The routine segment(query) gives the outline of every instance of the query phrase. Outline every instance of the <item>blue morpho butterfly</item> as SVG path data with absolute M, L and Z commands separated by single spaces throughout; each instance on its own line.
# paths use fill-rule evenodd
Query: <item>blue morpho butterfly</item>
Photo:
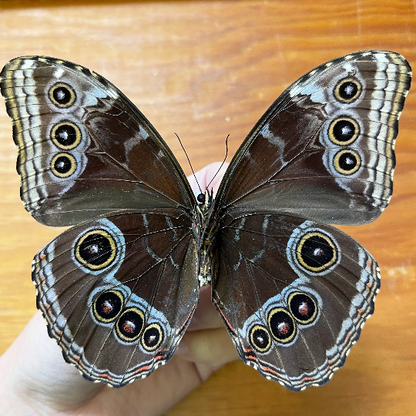
M 398 121 L 411 81 L 410 67 L 403 57 L 393 52 L 372 50 L 353 53 L 330 61 L 309 72 L 284 91 L 253 128 L 230 163 L 215 199 L 209 190 L 195 198 L 183 172 L 170 149 L 144 115 L 109 81 L 79 65 L 49 57 L 29 56 L 12 59 L 1 72 L 1 88 L 13 126 L 13 136 L 19 152 L 17 168 L 21 178 L 21 197 L 27 210 L 40 223 L 52 226 L 76 225 L 45 246 L 33 259 L 33 280 L 37 289 L 37 304 L 47 322 L 49 334 L 59 343 L 66 361 L 75 365 L 85 378 L 118 387 L 147 376 L 171 359 L 198 305 L 200 285 L 212 284 L 212 299 L 243 362 L 256 368 L 263 376 L 294 390 L 327 383 L 335 370 L 342 366 L 352 345 L 358 340 L 361 328 L 374 309 L 374 300 L 380 286 L 379 269 L 373 257 L 357 242 L 326 223 L 358 225 L 375 220 L 390 202 L 395 161 L 394 146 L 398 130 Z

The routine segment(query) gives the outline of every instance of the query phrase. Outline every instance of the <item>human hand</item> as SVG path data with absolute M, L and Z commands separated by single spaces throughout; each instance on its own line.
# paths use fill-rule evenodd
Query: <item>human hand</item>
M 157 415 L 163 413 L 197 387 L 215 371 L 225 364 L 238 358 L 237 353 L 221 320 L 211 302 L 211 292 L 210 287 L 201 288 L 201 298 L 191 323 L 174 356 L 168 364 L 158 369 L 148 378 L 134 382 L 120 389 L 112 389 L 103 384 L 89 382 L 82 377 L 76 368 L 67 364 L 63 359 L 60 350 L 55 341 L 49 338 L 41 313 L 37 312 L 13 344 L 0 358 L 0 413 L 13 416 L 28 415 L 102 415 Z M 219 164 L 212 164 L 201 170 L 196 175 L 202 189 L 207 185 L 208 181 L 218 170 Z M 223 168 L 211 185 L 217 191 L 224 170 Z M 192 189 L 197 189 L 195 178 L 190 177 Z

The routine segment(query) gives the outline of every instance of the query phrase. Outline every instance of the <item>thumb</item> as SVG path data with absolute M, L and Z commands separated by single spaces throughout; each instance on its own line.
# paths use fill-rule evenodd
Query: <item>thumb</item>
M 215 162 L 208 165 L 202 169 L 198 171 L 193 175 L 189 176 L 188 179 L 192 189 L 195 194 L 204 193 L 209 184 L 209 189 L 213 189 L 214 195 L 216 194 L 220 185 L 222 179 L 228 166 L 228 163 L 219 162 Z

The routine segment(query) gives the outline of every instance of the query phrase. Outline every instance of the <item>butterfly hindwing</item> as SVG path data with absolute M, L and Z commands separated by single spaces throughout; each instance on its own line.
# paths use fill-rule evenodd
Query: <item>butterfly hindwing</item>
M 325 384 L 336 369 L 342 366 L 351 347 L 359 338 L 361 327 L 374 310 L 374 299 L 380 287 L 379 271 L 377 264 L 370 254 L 354 240 L 335 228 L 318 222 L 287 214 L 242 214 L 238 215 L 229 214 L 224 219 L 220 234 L 221 244 L 218 277 L 212 284 L 213 301 L 225 323 L 241 359 L 247 364 L 256 368 L 264 377 L 272 379 L 293 390 L 300 390 L 312 385 Z
M 33 279 L 38 292 L 37 303 L 48 324 L 49 334 L 57 340 L 67 361 L 76 365 L 88 379 L 103 381 L 113 386 L 121 386 L 136 379 L 148 375 L 171 358 L 191 319 L 199 299 L 199 285 L 195 275 L 197 256 L 195 244 L 181 212 L 177 210 L 168 210 L 156 213 L 144 212 L 127 212 L 102 217 L 72 228 L 59 236 L 40 251 L 35 257 L 33 264 Z

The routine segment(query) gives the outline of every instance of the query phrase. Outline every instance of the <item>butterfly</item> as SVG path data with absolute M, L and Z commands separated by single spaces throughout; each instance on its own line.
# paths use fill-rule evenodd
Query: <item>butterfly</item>
M 50 337 L 57 341 L 66 361 L 76 366 L 85 378 L 118 388 L 148 375 L 171 359 L 192 318 L 198 303 L 201 286 L 211 284 L 212 300 L 243 362 L 257 369 L 261 375 L 295 391 L 327 383 L 335 370 L 341 367 L 368 317 L 374 312 L 374 299 L 380 288 L 380 271 L 374 258 L 354 240 L 329 224 L 359 225 L 374 221 L 390 202 L 395 161 L 394 150 L 399 118 L 411 83 L 411 67 L 401 55 L 387 51 L 371 50 L 352 53 L 325 63 L 300 78 L 282 93 L 255 125 L 234 156 L 215 196 L 210 188 L 195 196 L 176 158 L 150 122 L 115 86 L 98 74 L 71 62 L 43 56 L 25 56 L 11 60 L 1 72 L 1 91 L 13 124 L 13 137 L 18 149 L 17 170 L 21 179 L 21 197 L 27 211 L 41 224 L 52 226 L 74 226 L 54 239 L 35 255 L 32 266 L 32 278 L 37 290 L 37 305 L 46 321 Z

